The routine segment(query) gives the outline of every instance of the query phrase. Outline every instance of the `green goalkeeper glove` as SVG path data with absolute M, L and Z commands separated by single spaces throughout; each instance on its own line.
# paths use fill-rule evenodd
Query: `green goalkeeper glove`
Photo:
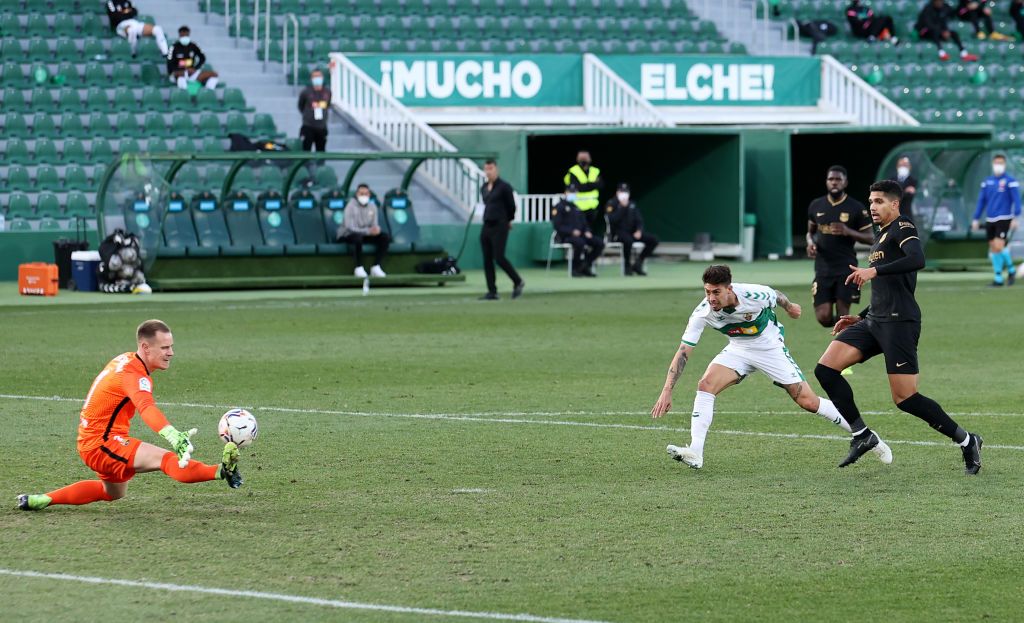
M 171 425 L 167 425 L 158 432 L 168 443 L 179 458 L 179 467 L 184 468 L 187 464 L 191 457 L 191 452 L 195 449 L 189 438 L 198 432 L 198 428 L 193 428 L 185 433 L 179 431 Z

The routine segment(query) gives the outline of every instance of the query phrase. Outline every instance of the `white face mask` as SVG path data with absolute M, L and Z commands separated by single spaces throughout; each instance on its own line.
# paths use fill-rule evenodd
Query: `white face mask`
M 630 194 L 627 192 L 618 192 L 617 197 L 621 204 L 625 204 L 629 202 Z
M 190 37 L 188 36 L 181 36 L 178 41 L 182 44 L 180 45 L 187 46 L 190 44 Z
M 568 202 L 575 202 L 575 201 L 577 197 L 576 193 L 566 193 L 565 197 Z
M 365 206 L 369 204 L 370 200 L 370 196 L 366 195 L 357 195 L 356 200 L 360 205 Z
M 1002 176 L 1005 172 L 1006 168 L 1005 164 L 993 164 L 992 168 L 994 176 Z
M 908 177 L 910 173 L 910 168 L 905 166 L 901 167 L 898 167 L 897 170 L 898 177 L 902 179 Z

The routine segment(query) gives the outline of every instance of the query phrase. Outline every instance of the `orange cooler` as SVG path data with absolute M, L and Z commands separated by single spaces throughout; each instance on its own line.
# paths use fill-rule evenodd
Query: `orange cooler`
M 56 264 L 38 263 L 28 263 L 19 265 L 18 276 L 18 289 L 20 294 L 27 295 L 56 296 L 58 291 L 58 268 Z

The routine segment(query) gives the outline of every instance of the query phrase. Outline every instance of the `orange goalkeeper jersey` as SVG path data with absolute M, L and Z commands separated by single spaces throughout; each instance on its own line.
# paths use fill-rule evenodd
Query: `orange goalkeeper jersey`
M 79 452 L 85 452 L 94 449 L 115 436 L 127 437 L 131 419 L 138 411 L 148 426 L 157 432 L 169 423 L 155 403 L 152 392 L 152 380 L 145 364 L 135 353 L 124 353 L 111 360 L 95 379 L 86 398 L 80 414 L 80 423 L 77 441 Z

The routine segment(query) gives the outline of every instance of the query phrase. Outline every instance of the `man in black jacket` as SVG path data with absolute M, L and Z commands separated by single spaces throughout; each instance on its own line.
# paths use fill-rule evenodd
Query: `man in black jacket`
M 326 151 L 328 113 L 331 101 L 331 91 L 324 87 L 324 74 L 319 70 L 313 70 L 311 74 L 311 85 L 305 88 L 300 94 L 298 102 L 298 108 L 302 115 L 302 123 L 300 134 L 304 151 L 312 151 L 315 145 L 317 153 Z
M 484 204 L 483 223 L 480 240 L 488 292 L 479 300 L 498 300 L 494 263 L 498 264 L 513 282 L 512 298 L 516 299 L 522 294 L 525 283 L 505 255 L 505 249 L 516 211 L 514 192 L 510 184 L 500 178 L 497 163 L 493 160 L 486 160 L 484 170 L 487 181 L 481 188 L 481 196 Z
M 925 5 L 918 16 L 915 27 L 921 39 L 931 41 L 937 46 L 940 60 L 948 61 L 950 57 L 943 47 L 943 42 L 951 41 L 958 47 L 961 60 L 968 62 L 977 62 L 978 57 L 968 52 L 964 47 L 958 34 L 950 28 L 948 23 L 951 18 L 956 15 L 956 11 L 943 0 L 932 0 L 929 4 Z
M 917 192 L 918 182 L 917 178 L 913 176 L 911 170 L 912 166 L 908 156 L 902 156 L 897 162 L 897 173 L 896 180 L 902 188 L 903 192 L 903 199 L 900 203 L 900 216 L 913 218 L 912 204 Z
M 606 208 L 609 224 L 609 240 L 622 243 L 623 247 L 624 275 L 633 275 L 646 276 L 644 269 L 644 262 L 653 252 L 659 243 L 658 238 L 646 231 L 642 215 L 634 202 L 630 199 L 630 189 L 627 183 L 620 183 L 617 189 L 616 197 L 608 202 Z M 634 242 L 642 242 L 644 247 L 634 264 L 632 260 L 632 246 Z
M 852 0 L 851 4 L 846 7 L 846 17 L 851 29 L 851 33 L 854 37 L 871 41 L 890 41 L 894 44 L 899 44 L 893 19 L 890 15 L 882 14 L 875 14 L 871 8 L 865 5 L 859 0 Z
M 576 197 L 579 187 L 574 181 L 567 185 L 564 198 L 552 208 L 551 215 L 552 223 L 556 233 L 556 240 L 572 245 L 574 253 L 573 270 L 572 277 L 596 277 L 593 267 L 593 262 L 604 250 L 604 241 L 593 235 L 586 215 L 575 204 Z
M 106 9 L 111 29 L 119 36 L 126 39 L 130 43 L 132 56 L 136 55 L 137 41 L 140 36 L 152 36 L 155 40 L 162 56 L 166 56 L 169 50 L 166 38 L 162 28 L 158 25 L 147 24 L 137 18 L 139 13 L 130 0 L 107 0 Z
M 188 89 L 188 81 L 198 81 L 209 89 L 215 89 L 218 83 L 218 73 L 211 71 L 202 70 L 206 60 L 204 53 L 190 38 L 190 29 L 186 24 L 179 28 L 178 39 L 171 48 L 167 56 L 167 69 L 169 75 L 179 88 Z

